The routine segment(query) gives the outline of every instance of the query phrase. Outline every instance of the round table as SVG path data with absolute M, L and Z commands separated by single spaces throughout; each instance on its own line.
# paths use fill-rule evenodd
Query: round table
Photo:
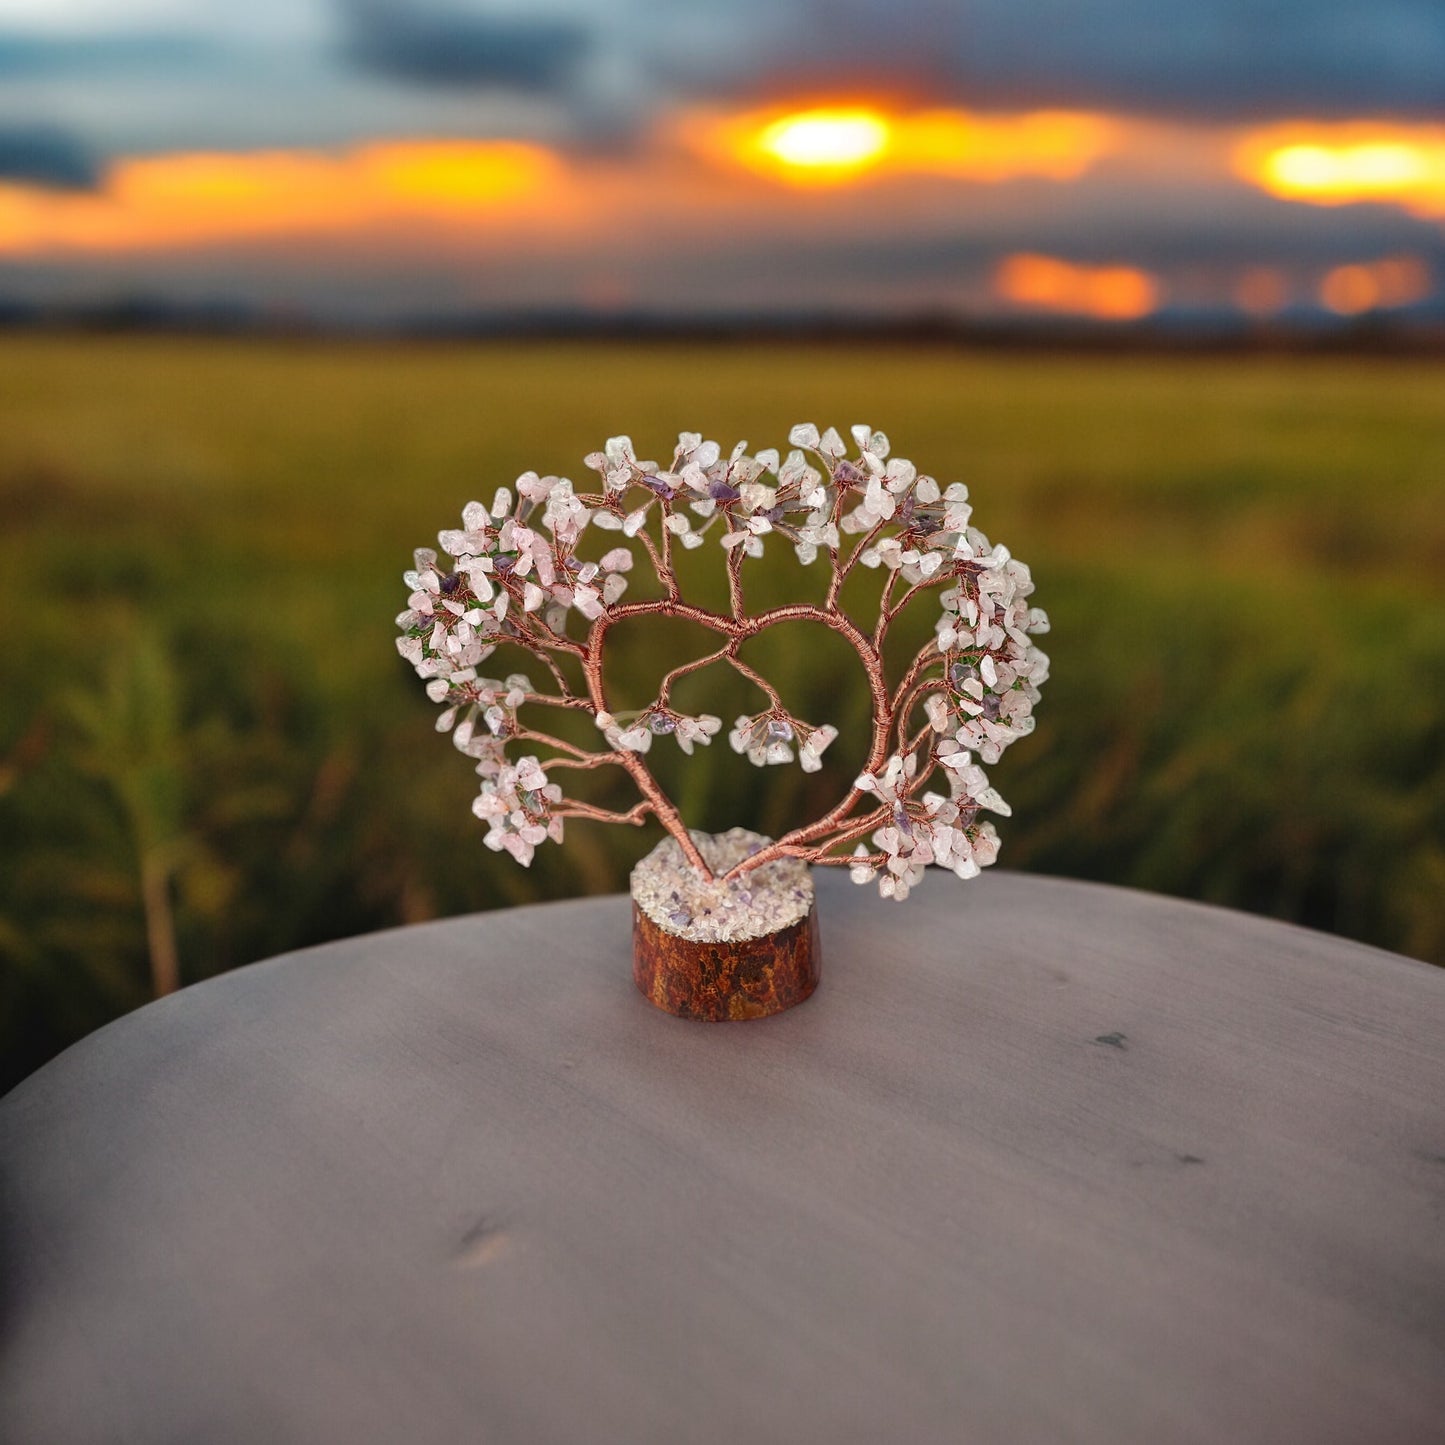
M 1111 888 L 997 873 L 965 886 L 939 875 L 898 907 L 830 872 L 821 877 L 823 985 L 807 1004 L 761 1023 L 697 1025 L 655 1011 L 629 979 L 629 901 L 617 896 L 486 914 L 353 939 L 241 969 L 141 1010 L 73 1048 L 0 1101 L 0 1437 L 13 1445 L 82 1442 L 803 1442 L 1409 1442 L 1441 1439 L 1445 1423 L 1445 972 L 1386 953 L 1256 918 Z

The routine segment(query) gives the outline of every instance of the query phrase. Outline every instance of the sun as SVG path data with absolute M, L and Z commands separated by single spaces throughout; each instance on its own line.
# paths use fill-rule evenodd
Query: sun
M 882 161 L 891 140 L 891 125 L 885 117 L 867 109 L 818 109 L 784 116 L 769 123 L 752 138 L 752 152 L 770 168 L 782 169 L 795 179 L 811 179 L 823 182 L 846 180 Z

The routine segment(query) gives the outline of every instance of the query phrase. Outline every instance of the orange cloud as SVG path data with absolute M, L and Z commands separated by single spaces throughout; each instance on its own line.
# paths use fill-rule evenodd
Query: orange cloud
M 55 250 L 128 251 L 343 230 L 363 224 L 423 216 L 445 219 L 487 217 L 496 209 L 545 192 L 561 170 L 561 161 L 540 146 L 510 142 L 421 141 L 374 144 L 334 156 L 316 152 L 188 153 L 126 159 L 113 165 L 98 193 L 59 193 L 29 186 L 0 185 L 0 253 L 42 253 Z
M 897 114 L 862 106 L 829 106 L 800 111 L 767 111 L 727 116 L 695 115 L 683 121 L 683 135 L 690 148 L 718 164 L 736 166 L 798 186 L 840 185 L 870 174 L 930 175 L 977 182 L 997 182 L 1025 175 L 1068 181 L 1083 173 L 1114 145 L 1119 129 L 1115 122 L 1095 114 L 1047 111 L 1010 115 L 987 115 L 944 109 Z
M 995 271 L 994 283 L 997 294 L 1014 305 L 1107 320 L 1132 320 L 1148 314 L 1156 308 L 1161 294 L 1158 280 L 1146 272 L 1129 266 L 1090 267 L 1043 255 L 1022 253 L 1007 257 Z
M 1373 263 L 1360 263 L 1340 266 L 1327 273 L 1320 285 L 1320 298 L 1324 305 L 1341 315 L 1353 315 L 1376 309 L 1408 305 L 1429 296 L 1435 288 L 1430 268 L 1418 258 L 1404 256 L 1384 259 Z
M 1233 293 L 1236 304 L 1249 315 L 1260 317 L 1272 316 L 1283 310 L 1290 300 L 1290 286 L 1288 278 L 1278 268 L 1260 266 L 1249 268 L 1239 278 Z
M 1445 218 L 1445 127 L 1393 125 L 1359 121 L 1332 125 L 1301 123 L 1254 132 L 1239 143 L 1234 152 L 1234 166 L 1238 175 L 1277 197 L 1320 205 L 1341 205 L 1364 202 L 1395 203 L 1422 217 Z

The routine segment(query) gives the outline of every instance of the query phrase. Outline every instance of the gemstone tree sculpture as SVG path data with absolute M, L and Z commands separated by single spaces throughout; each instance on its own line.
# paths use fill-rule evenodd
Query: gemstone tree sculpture
M 903 901 L 931 863 L 970 879 L 998 855 L 998 834 L 980 814 L 1009 812 L 974 758 L 992 765 L 1011 742 L 1029 733 L 1049 659 L 1030 641 L 1049 624 L 1030 602 L 1030 570 L 972 526 L 966 486 L 940 484 L 891 452 L 884 434 L 855 425 L 853 456 L 835 430 L 795 426 L 789 452 L 731 450 L 684 432 L 668 465 L 637 458 L 628 437 L 614 437 L 585 463 L 600 475 L 600 490 L 577 490 L 568 479 L 527 472 L 486 506 L 468 503 L 459 528 L 439 534 L 440 551 L 418 550 L 397 645 L 443 710 L 436 723 L 475 764 L 482 783 L 472 809 L 486 826 L 483 842 L 527 865 L 544 841 L 560 842 L 569 817 L 637 825 L 654 818 L 668 835 L 633 873 L 634 977 L 648 999 L 672 1013 L 710 1019 L 759 1017 L 799 1002 L 816 987 L 819 959 L 811 865 L 846 866 L 857 883 L 876 881 L 883 897 Z M 839 803 L 773 841 L 739 829 L 714 837 L 689 830 L 647 764 L 655 742 L 691 753 L 723 731 L 719 717 L 679 711 L 672 694 L 680 678 L 714 664 L 730 667 L 756 688 L 763 706 L 733 723 L 727 741 L 758 767 L 792 764 L 815 772 L 837 729 L 791 715 L 774 685 L 738 655 L 743 644 L 775 624 L 797 620 L 826 625 L 855 649 L 870 691 L 871 727 L 863 769 Z M 610 628 L 647 615 L 688 619 L 716 635 L 716 650 L 667 672 L 652 703 L 626 714 L 611 707 L 603 690 L 603 657 Z M 749 612 L 744 585 L 752 567 L 793 565 L 826 568 L 821 600 Z M 701 547 L 711 532 L 724 551 L 728 606 L 718 611 L 684 600 L 676 564 L 680 550 Z M 924 592 L 939 608 L 933 638 L 892 678 L 883 659 L 891 625 Z M 609 764 L 629 774 L 639 799 L 624 811 L 568 798 L 568 777 Z M 540 687 L 527 675 L 483 676 L 484 663 L 503 643 L 526 649 L 543 668 Z M 882 582 L 862 621 L 842 607 L 843 587 L 859 568 L 872 569 Z M 595 725 L 586 747 L 538 725 L 547 708 L 586 713 Z M 656 596 L 623 602 L 630 571 L 645 566 L 657 577 Z M 616 546 L 589 545 L 588 531 L 615 533 Z

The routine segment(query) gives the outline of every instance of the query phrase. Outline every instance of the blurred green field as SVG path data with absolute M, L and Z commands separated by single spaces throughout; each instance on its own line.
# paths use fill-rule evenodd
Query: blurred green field
M 580 457 L 618 430 L 656 456 L 684 426 L 724 442 L 782 443 L 793 421 L 878 424 L 927 471 L 971 484 L 979 526 L 1031 564 L 1054 625 L 1041 726 L 994 771 L 1016 814 L 1002 825 L 1004 865 L 1127 884 L 1257 910 L 1445 963 L 1445 368 L 1436 362 L 1254 359 L 1053 358 L 878 347 L 492 344 L 460 347 L 13 336 L 0 342 L 0 595 L 7 624 L 0 674 L 0 1086 L 151 993 L 146 916 L 171 909 L 184 981 L 318 940 L 442 914 L 617 887 L 655 833 L 572 824 L 566 849 L 542 848 L 530 873 L 481 848 L 469 764 L 432 732 L 434 710 L 391 642 L 410 550 L 527 466 L 581 475 Z M 664 767 L 700 826 L 781 829 L 796 811 L 842 791 L 856 762 L 841 743 L 824 774 L 753 770 L 717 746 L 690 772 Z M 837 655 L 795 636 L 778 638 L 774 655 L 805 717 L 860 717 L 864 700 L 838 685 Z M 613 677 L 625 691 L 687 640 L 622 637 Z

